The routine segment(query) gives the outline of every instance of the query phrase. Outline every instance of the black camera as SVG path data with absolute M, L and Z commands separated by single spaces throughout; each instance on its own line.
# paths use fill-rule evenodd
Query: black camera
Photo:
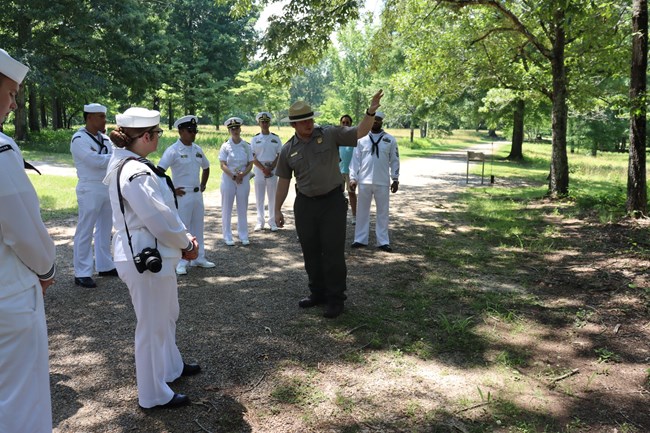
M 157 273 L 161 271 L 162 267 L 162 259 L 158 249 L 154 248 L 146 247 L 138 254 L 133 257 L 136 269 L 139 273 L 143 273 L 147 270 L 153 273 Z

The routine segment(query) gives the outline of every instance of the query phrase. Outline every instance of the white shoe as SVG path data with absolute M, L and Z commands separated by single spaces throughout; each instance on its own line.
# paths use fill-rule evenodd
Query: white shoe
M 270 225 L 270 229 L 273 233 L 274 232 L 278 231 L 278 227 L 274 224 L 272 225 Z
M 259 224 L 257 224 L 254 228 L 255 233 L 256 232 L 264 230 L 263 229 L 263 225 Z
M 232 240 L 226 240 L 225 243 L 228 246 L 234 246 L 234 241 Z
M 204 268 L 213 268 L 216 266 L 215 263 L 211 262 L 206 259 L 201 259 L 203 260 L 194 260 L 190 262 L 190 266 L 194 266 Z
M 186 275 L 187 273 L 187 265 L 184 263 L 179 263 L 176 268 L 176 274 L 179 275 Z
M 241 242 L 243 246 L 248 246 L 250 243 L 248 239 L 242 239 Z

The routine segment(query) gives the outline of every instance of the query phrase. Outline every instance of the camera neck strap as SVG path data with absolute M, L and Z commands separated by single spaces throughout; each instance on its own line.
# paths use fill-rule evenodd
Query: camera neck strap
M 165 177 L 168 185 L 174 194 L 174 201 L 177 208 L 177 203 L 175 189 L 171 180 L 171 179 L 149 161 L 145 158 L 128 157 L 120 161 L 117 170 L 117 190 L 119 203 L 121 212 L 124 218 L 125 229 L 127 236 L 128 243 L 132 256 L 135 256 L 132 244 L 131 236 L 128 227 L 126 220 L 124 201 L 121 191 L 120 180 L 122 169 L 127 162 L 133 160 L 140 162 L 146 165 L 156 173 L 160 177 Z M 155 247 L 157 250 L 157 238 L 155 238 Z

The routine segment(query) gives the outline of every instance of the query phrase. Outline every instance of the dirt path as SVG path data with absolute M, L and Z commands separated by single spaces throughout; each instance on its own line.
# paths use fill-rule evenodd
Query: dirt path
M 516 373 L 508 368 L 486 368 L 494 353 L 484 352 L 484 364 L 477 365 L 445 355 L 425 360 L 399 352 L 400 337 L 381 350 L 372 350 L 374 329 L 389 327 L 408 329 L 408 323 L 384 321 L 386 304 L 391 311 L 404 311 L 412 296 L 422 296 L 417 286 L 424 275 L 435 271 L 457 284 L 480 290 L 499 285 L 517 293 L 516 282 L 476 275 L 470 271 L 455 276 L 456 270 L 441 262 L 435 270 L 426 256 L 442 227 L 461 234 L 470 228 L 455 226 L 449 215 L 453 207 L 453 195 L 465 188 L 465 152 L 451 152 L 436 156 L 402 161 L 400 191 L 391 196 L 391 255 L 372 249 L 348 250 L 348 298 L 345 315 L 333 321 L 324 320 L 318 310 L 299 310 L 296 303 L 306 292 L 305 275 L 289 202 L 284 208 L 288 221 L 286 228 L 277 232 L 250 233 L 251 246 L 225 247 L 220 240 L 219 192 L 206 195 L 206 241 L 208 258 L 217 263 L 217 269 L 190 269 L 189 275 L 179 278 L 180 315 L 177 331 L 178 345 L 187 361 L 199 361 L 205 370 L 200 376 L 178 380 L 171 388 L 189 395 L 195 404 L 182 410 L 146 413 L 138 409 L 133 356 L 134 315 L 128 292 L 119 279 L 99 278 L 97 290 L 80 289 L 72 284 L 72 238 L 75 220 L 55 221 L 48 226 L 58 246 L 58 281 L 46 297 L 50 347 L 53 411 L 56 433 L 103 432 L 193 432 L 254 433 L 450 431 L 515 431 L 506 426 L 499 428 L 500 412 L 469 411 L 455 417 L 447 414 L 481 401 L 476 388 L 491 391 L 494 402 L 525 386 L 517 402 L 532 417 L 550 412 L 553 419 L 570 422 L 575 413 L 591 413 L 605 419 L 593 406 L 577 407 L 576 398 L 544 387 L 535 364 Z M 509 335 L 502 343 L 523 346 L 536 361 L 549 366 L 570 365 L 580 357 L 570 352 L 576 340 L 583 344 L 589 337 L 544 334 L 549 317 L 542 317 L 530 333 Z M 633 391 L 638 391 L 639 369 L 637 364 L 607 372 L 602 367 L 587 386 L 615 376 L 618 384 L 634 379 Z M 647 402 L 647 397 L 626 395 L 619 400 L 626 417 Z M 576 393 L 588 373 L 562 382 Z M 563 277 L 546 262 L 534 265 L 557 280 Z M 440 308 L 463 309 L 462 302 L 439 300 Z M 491 428 L 470 427 L 482 417 Z M 485 333 L 495 332 L 500 325 L 489 323 Z M 249 223 L 254 220 L 254 203 L 249 204 Z M 480 185 L 480 177 L 470 176 L 470 185 Z M 589 371 L 588 359 L 575 367 Z M 474 150 L 490 153 L 490 143 Z M 571 431 L 609 432 L 609 428 Z M 348 225 L 347 239 L 352 239 L 354 226 Z M 567 307 L 567 300 L 557 300 L 559 309 Z M 580 394 L 583 403 L 595 394 Z M 614 383 L 602 382 L 602 386 L 617 389 Z M 595 332 L 590 325 L 580 331 Z

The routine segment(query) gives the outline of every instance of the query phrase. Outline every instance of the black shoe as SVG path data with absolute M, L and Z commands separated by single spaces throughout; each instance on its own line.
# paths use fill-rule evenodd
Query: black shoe
M 141 408 L 145 410 L 154 409 L 168 409 L 175 408 L 187 405 L 190 403 L 190 399 L 186 395 L 180 394 L 175 393 L 172 398 L 168 403 L 161 405 L 154 406 L 150 408 Z
M 94 280 L 90 277 L 75 277 L 74 280 L 75 284 L 86 288 L 93 288 L 97 287 L 97 286 Z
M 182 376 L 192 376 L 197 374 L 201 372 L 201 368 L 199 364 L 188 364 L 184 363 L 183 368 L 181 375 Z
M 330 303 L 327 308 L 323 315 L 326 318 L 335 318 L 342 314 L 344 309 L 344 307 L 343 303 L 336 303 L 334 304 Z
M 310 296 L 300 300 L 298 304 L 300 308 L 310 308 L 314 307 L 318 305 L 324 304 L 324 301 L 312 298 L 311 296 Z
M 118 275 L 118 273 L 116 269 L 114 267 L 112 270 L 106 271 L 102 271 L 98 272 L 98 276 L 103 277 L 117 277 Z
M 385 244 L 378 247 L 378 249 L 379 249 L 385 252 L 389 252 L 389 253 L 393 251 L 389 244 Z
M 359 242 L 355 242 L 351 244 L 351 248 L 360 248 L 368 246 Z

